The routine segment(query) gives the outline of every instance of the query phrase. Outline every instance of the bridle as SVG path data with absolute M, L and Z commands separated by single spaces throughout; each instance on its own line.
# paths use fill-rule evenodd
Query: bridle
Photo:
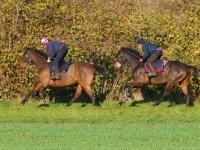
M 25 60 L 26 65 L 30 65 L 31 64 L 31 60 L 29 63 L 29 59 L 31 59 L 30 52 L 31 51 L 27 50 L 26 53 L 24 60 Z
M 119 68 L 120 67 L 121 67 L 124 62 L 120 62 L 116 61 L 116 62 Z M 122 50 L 119 56 L 118 54 L 118 58 L 121 54 L 122 56 Z
M 25 60 L 26 65 L 31 65 L 31 62 L 32 58 L 30 54 L 30 50 L 27 50 L 25 56 L 24 60 Z M 41 62 L 43 63 L 40 62 L 38 63 L 34 63 L 37 64 L 43 64 L 47 62 Z M 30 63 L 29 61 L 30 58 Z
M 121 67 L 124 62 L 120 62 L 116 61 L 116 62 L 119 68 L 120 67 Z M 137 66 L 139 62 L 139 60 L 133 68 L 132 66 L 132 68 L 134 71 Z M 122 56 L 122 50 L 121 52 L 118 56 L 118 58 L 121 54 Z

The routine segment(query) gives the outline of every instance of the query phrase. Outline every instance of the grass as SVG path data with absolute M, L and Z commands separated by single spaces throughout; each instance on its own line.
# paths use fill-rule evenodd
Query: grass
M 154 124 L 152 123 L 119 123 L 97 124 L 86 123 L 54 124 L 34 124 L 19 123 L 15 124 L 0 124 L 1 140 L 1 144 L 0 146 L 1 150 L 16 149 L 29 149 L 36 150 L 57 149 L 55 150 L 62 149 L 76 150 L 91 149 L 91 150 L 98 149 L 110 150 L 135 149 L 144 149 L 148 150 L 161 149 L 198 149 L 200 140 L 199 134 L 200 132 L 200 127 L 198 123 L 193 124 L 189 123 L 176 124 L 170 123 L 169 124 L 163 123 Z
M 161 105 L 157 107 L 152 107 L 152 103 L 140 103 L 133 105 L 129 102 L 120 107 L 117 106 L 117 102 L 107 102 L 101 103 L 101 106 L 93 107 L 89 104 L 83 107 L 81 103 L 74 103 L 71 107 L 67 107 L 63 104 L 48 104 L 44 105 L 36 103 L 28 103 L 23 106 L 16 104 L 6 102 L 2 102 L 0 105 L 0 133 L 1 143 L 0 148 L 1 150 L 18 149 L 47 150 L 52 149 L 88 150 L 92 149 L 117 150 L 127 150 L 131 149 L 136 150 L 144 149 L 149 150 L 161 149 L 165 150 L 170 149 L 199 149 L 200 137 L 200 120 L 199 116 L 200 112 L 200 105 L 196 103 L 193 107 L 187 108 L 183 105 L 175 105 L 171 107 L 168 102 L 161 103 Z
M 105 102 L 98 106 L 94 107 L 90 104 L 83 107 L 81 103 L 74 103 L 71 107 L 66 107 L 65 104 L 48 104 L 28 103 L 23 106 L 18 104 L 14 104 L 5 102 L 0 104 L 0 118 L 1 118 L 0 122 L 26 122 L 35 123 L 39 122 L 46 123 L 54 122 L 73 123 L 96 123 L 123 122 L 127 123 L 144 122 L 172 122 L 176 121 L 189 122 L 199 122 L 200 120 L 199 116 L 200 112 L 200 106 L 198 103 L 192 107 L 186 108 L 185 105 L 175 105 L 170 108 L 168 102 L 161 103 L 161 105 L 157 107 L 152 106 L 153 103 L 139 103 L 135 106 L 131 106 L 131 102 L 125 103 L 122 107 L 118 107 L 116 102 Z

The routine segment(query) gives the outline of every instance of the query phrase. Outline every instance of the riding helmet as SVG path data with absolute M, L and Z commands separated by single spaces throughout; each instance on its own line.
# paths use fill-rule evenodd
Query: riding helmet
M 145 42 L 146 41 L 142 38 L 140 38 L 137 40 L 137 44 L 144 44 Z
M 47 37 L 46 39 L 45 37 L 41 39 L 40 44 L 45 45 L 49 43 Z

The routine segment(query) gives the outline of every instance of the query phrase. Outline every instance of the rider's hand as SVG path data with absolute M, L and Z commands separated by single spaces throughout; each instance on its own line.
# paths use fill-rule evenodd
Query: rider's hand
M 139 62 L 142 62 L 142 59 L 140 59 Z
M 48 64 L 50 62 L 50 58 L 48 58 L 47 60 Z

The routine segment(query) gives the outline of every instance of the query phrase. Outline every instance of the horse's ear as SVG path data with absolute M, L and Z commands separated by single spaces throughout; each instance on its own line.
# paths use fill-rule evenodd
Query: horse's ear
M 34 48 L 26 47 L 24 51 L 30 50 L 34 50 Z
M 120 47 L 122 48 L 120 50 L 126 49 L 124 47 Z
M 121 49 L 123 48 L 120 48 L 117 53 L 118 56 L 121 52 L 123 50 Z

